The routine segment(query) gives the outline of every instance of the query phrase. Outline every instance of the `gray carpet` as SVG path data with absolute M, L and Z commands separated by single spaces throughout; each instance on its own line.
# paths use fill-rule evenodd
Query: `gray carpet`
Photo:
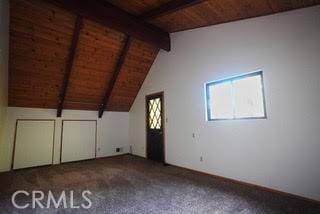
M 0 174 L 0 213 L 127 213 L 158 213 L 213 213 L 264 213 L 268 214 L 275 213 L 301 213 L 306 214 L 311 213 L 320 214 L 320 204 L 288 197 L 225 181 L 220 179 L 171 166 L 163 166 L 162 164 L 129 155 L 123 156 L 44 167 L 14 171 Z M 75 205 L 87 202 L 81 196 L 81 191 L 90 190 L 93 194 L 89 197 L 93 204 L 91 209 L 60 209 L 48 208 L 42 209 L 38 207 L 34 209 L 29 208 L 21 210 L 13 208 L 11 201 L 11 195 L 16 190 L 24 190 L 29 191 L 36 190 L 53 191 L 57 198 L 63 190 L 75 190 Z M 22 204 L 30 202 L 32 198 L 23 196 L 17 198 L 17 203 Z

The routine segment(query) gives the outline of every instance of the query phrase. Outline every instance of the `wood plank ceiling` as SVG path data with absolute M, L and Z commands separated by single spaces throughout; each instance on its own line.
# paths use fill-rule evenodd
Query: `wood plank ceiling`
M 320 4 L 320 0 L 170 0 L 172 1 L 164 0 L 108 0 L 113 4 L 137 16 L 143 17 L 149 13 L 149 11 L 159 9 L 162 7 L 167 9 L 155 16 L 146 20 L 168 32 L 175 32 L 223 23 L 249 18 L 261 16 L 296 9 Z M 180 4 L 183 5 L 176 10 L 172 5 L 176 7 Z M 179 2 L 174 5 L 173 2 Z M 167 3 L 168 7 L 164 7 Z
M 9 106 L 51 108 L 57 108 L 66 70 L 67 63 L 77 15 L 44 1 L 36 0 L 11 0 L 10 39 Z M 95 110 L 98 112 L 124 45 L 125 34 L 111 29 L 88 19 L 84 19 L 78 42 L 64 102 L 63 109 Z M 129 111 L 132 104 L 160 48 L 135 38 L 131 42 L 128 52 L 112 90 L 106 109 L 112 111 Z
M 138 21 L 134 23 L 139 27 L 145 28 L 155 32 L 161 32 L 162 38 L 152 38 L 137 32 L 133 29 L 128 32 L 123 32 L 121 27 L 108 26 L 103 22 L 97 22 L 84 16 L 78 34 L 78 40 L 73 48 L 74 54 L 70 51 L 76 33 L 75 24 L 79 14 L 53 4 L 48 0 L 10 0 L 10 38 L 9 81 L 9 106 L 48 108 L 54 108 L 59 109 L 59 102 L 62 109 L 96 110 L 100 112 L 104 110 L 115 111 L 129 111 L 142 84 L 160 49 L 169 47 L 165 37 L 165 32 L 173 32 L 237 20 L 280 12 L 319 4 L 320 0 L 120 0 L 112 0 L 106 1 L 129 14 L 124 14 L 124 20 L 128 17 Z M 153 42 L 163 38 L 164 42 L 158 45 Z M 66 75 L 68 71 L 68 62 L 70 65 L 70 75 Z M 150 26 L 141 22 L 149 22 Z

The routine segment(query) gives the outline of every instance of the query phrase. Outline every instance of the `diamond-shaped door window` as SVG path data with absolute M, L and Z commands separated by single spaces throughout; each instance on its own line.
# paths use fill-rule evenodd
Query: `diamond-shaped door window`
M 161 129 L 161 103 L 160 98 L 154 98 L 156 99 L 149 100 L 149 127 L 152 129 Z

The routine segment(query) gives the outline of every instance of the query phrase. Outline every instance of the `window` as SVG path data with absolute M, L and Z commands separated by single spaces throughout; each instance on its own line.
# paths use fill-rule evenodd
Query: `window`
M 207 113 L 207 120 L 239 119 L 253 119 L 266 118 L 266 113 L 264 96 L 263 85 L 263 75 L 262 71 L 260 71 L 239 76 L 217 81 L 208 83 L 206 85 Z
M 150 129 L 161 129 L 161 102 L 160 98 L 157 98 L 149 100 L 149 125 Z

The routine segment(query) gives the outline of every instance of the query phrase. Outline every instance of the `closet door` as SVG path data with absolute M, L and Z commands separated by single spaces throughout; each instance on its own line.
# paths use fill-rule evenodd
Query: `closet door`
M 53 163 L 54 132 L 55 122 L 54 120 L 17 120 L 15 141 L 14 148 L 13 161 L 12 168 L 17 169 L 33 167 L 38 166 L 49 165 Z
M 83 160 L 92 159 L 96 158 L 96 137 L 97 121 L 74 121 L 64 120 L 62 126 L 61 158 L 61 162 L 67 162 Z

